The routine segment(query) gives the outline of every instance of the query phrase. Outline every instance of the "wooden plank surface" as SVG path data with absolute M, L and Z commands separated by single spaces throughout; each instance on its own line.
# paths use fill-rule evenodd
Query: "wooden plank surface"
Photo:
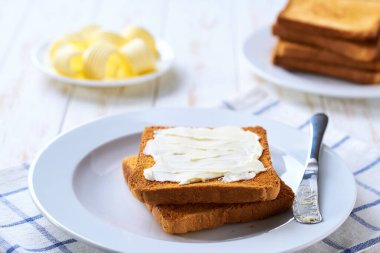
M 29 1 L 23 0 L 5 0 L 0 9 L 0 28 L 2 32 L 0 46 L 0 169 L 32 160 L 36 153 L 40 149 L 59 133 L 100 117 L 116 113 L 154 107 L 203 106 L 208 107 L 218 105 L 222 100 L 245 92 L 257 86 L 264 87 L 274 92 L 282 100 L 310 114 L 319 111 L 325 111 L 331 116 L 331 126 L 376 146 L 380 146 L 380 100 L 360 100 L 328 98 L 282 89 L 252 74 L 241 50 L 245 40 L 253 31 L 272 22 L 285 1 L 267 0 L 254 1 L 246 0 L 231 1 L 225 0 L 197 0 L 193 1 L 181 0 L 147 0 L 139 1 L 127 0 L 98 1 L 90 0 L 83 1 L 65 0 L 56 1 L 40 0 Z M 149 82 L 144 85 L 122 88 L 94 89 L 70 86 L 50 79 L 42 75 L 32 64 L 30 55 L 40 42 L 73 30 L 90 23 L 97 23 L 109 29 L 119 30 L 131 23 L 140 24 L 147 27 L 155 35 L 168 41 L 176 52 L 175 66 L 172 71 L 157 80 Z
M 178 1 L 171 1 L 168 6 L 166 26 L 163 35 L 166 40 L 170 43 L 176 53 L 176 65 L 174 71 L 170 74 L 160 79 L 158 95 L 154 105 L 161 107 L 176 106 L 211 106 L 220 104 L 220 99 L 229 95 L 236 93 L 236 81 L 234 61 L 233 24 L 231 9 L 233 2 L 228 0 L 194 1 L 180 0 Z
M 91 13 L 82 10 L 92 10 L 94 3 L 89 1 L 81 1 L 71 6 L 64 1 L 54 1 L 42 0 L 25 2 L 17 0 L 9 1 L 2 11 L 6 12 L 7 16 L 2 16 L 0 28 L 16 22 L 20 24 L 4 30 L 7 34 L 2 33 L 1 38 L 12 37 L 11 44 L 3 56 L 0 71 L 1 82 L 0 89 L 0 113 L 1 117 L 0 132 L 0 169 L 17 164 L 23 161 L 31 161 L 38 150 L 48 143 L 58 132 L 63 121 L 63 117 L 71 86 L 62 84 L 56 81 L 48 79 L 33 66 L 31 58 L 32 52 L 41 41 L 61 30 L 65 32 L 77 25 L 72 20 L 81 25 L 89 22 Z M 24 8 L 28 9 L 20 14 L 18 13 Z M 64 13 L 64 15 L 57 15 L 57 13 Z

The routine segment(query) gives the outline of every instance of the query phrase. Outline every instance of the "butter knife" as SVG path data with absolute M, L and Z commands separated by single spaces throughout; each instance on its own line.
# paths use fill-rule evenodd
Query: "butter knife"
M 308 160 L 307 161 L 305 171 L 301 182 L 298 188 L 292 208 L 294 217 L 298 222 L 306 224 L 314 224 L 322 221 L 322 217 L 319 210 L 318 191 L 318 185 L 319 153 L 322 141 L 328 122 L 328 117 L 322 113 L 318 113 L 313 116 L 310 121 L 311 137 L 311 142 Z

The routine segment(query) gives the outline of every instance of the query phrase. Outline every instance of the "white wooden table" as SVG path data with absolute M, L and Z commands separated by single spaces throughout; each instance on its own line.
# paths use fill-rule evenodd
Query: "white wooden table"
M 254 76 L 250 71 L 241 52 L 242 45 L 246 37 L 257 28 L 271 23 L 282 6 L 282 1 L 274 0 L 241 0 L 237 1 L 219 0 L 138 0 L 86 1 L 64 0 L 59 1 L 39 0 L 2 0 L 0 6 L 0 169 L 15 165 L 25 161 L 31 161 L 38 150 L 58 134 L 76 126 L 103 116 L 115 113 L 157 107 L 186 106 L 213 106 L 219 104 L 221 100 L 246 91 L 257 85 L 267 86 L 274 90 L 281 99 L 311 113 L 323 110 L 331 116 L 331 125 L 376 146 L 380 146 L 380 125 L 379 100 L 353 100 L 334 99 L 305 94 L 276 87 Z M 97 23 L 110 29 L 121 30 L 126 24 L 133 23 L 145 26 L 157 36 L 167 40 L 176 52 L 176 62 L 173 71 L 158 80 L 140 86 L 120 88 L 96 89 L 76 87 L 61 83 L 47 78 L 32 65 L 31 53 L 42 41 L 76 29 L 90 23 Z

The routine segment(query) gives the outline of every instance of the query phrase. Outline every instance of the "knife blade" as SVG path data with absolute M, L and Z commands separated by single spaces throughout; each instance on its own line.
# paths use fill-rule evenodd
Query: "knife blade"
M 294 202 L 292 208 L 294 217 L 298 222 L 306 224 L 313 224 L 321 222 L 323 218 L 320 212 L 319 206 L 318 183 L 319 157 L 319 152 L 321 147 L 322 141 L 328 122 L 328 116 L 322 113 L 314 114 L 310 120 L 311 138 L 311 142 L 308 159 L 305 167 L 305 171 L 301 182 L 297 190 Z

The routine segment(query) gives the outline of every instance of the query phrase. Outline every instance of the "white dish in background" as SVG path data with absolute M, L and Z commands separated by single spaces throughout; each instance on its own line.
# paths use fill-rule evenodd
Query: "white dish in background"
M 366 85 L 358 84 L 321 75 L 296 72 L 292 72 L 272 64 L 271 59 L 271 52 L 275 45 L 276 39 L 271 33 L 271 26 L 266 26 L 250 35 L 243 45 L 243 53 L 250 64 L 251 68 L 255 74 L 277 85 L 295 90 L 327 96 L 347 98 L 376 98 L 380 97 L 380 85 Z
M 46 42 L 41 45 L 35 52 L 33 56 L 33 61 L 37 67 L 37 68 L 50 77 L 66 83 L 82 86 L 107 88 L 108 87 L 118 87 L 134 85 L 141 84 L 159 77 L 165 73 L 171 68 L 174 61 L 174 54 L 172 48 L 165 41 L 158 39 L 156 41 L 157 49 L 160 55 L 160 57 L 157 62 L 157 67 L 156 71 L 151 73 L 145 74 L 140 76 L 127 79 L 107 80 L 102 80 L 80 79 L 68 77 L 61 75 L 54 70 L 50 63 L 49 56 L 50 42 Z
M 253 252 L 286 252 L 304 248 L 326 237 L 341 225 L 352 210 L 356 197 L 355 183 L 352 174 L 342 160 L 328 147 L 324 146 L 321 152 L 320 177 L 320 197 L 321 211 L 324 218 L 322 223 L 311 225 L 299 224 L 294 220 L 290 211 L 261 221 L 239 224 L 230 224 L 214 229 L 174 236 L 165 233 L 155 221 L 144 205 L 132 196 L 123 178 L 121 164 L 122 158 L 138 152 L 140 134 L 144 127 L 151 125 L 190 126 L 195 127 L 233 125 L 245 126 L 260 125 L 266 128 L 274 165 L 282 179 L 295 190 L 302 177 L 303 165 L 308 149 L 309 138 L 305 133 L 281 124 L 244 113 L 215 109 L 152 109 L 144 111 L 122 114 L 101 119 L 77 128 L 56 138 L 38 155 L 32 164 L 29 177 L 29 187 L 33 200 L 42 213 L 54 224 L 70 233 L 73 237 L 104 249 L 122 252 L 150 252 L 154 251 L 190 253 L 199 252 Z

